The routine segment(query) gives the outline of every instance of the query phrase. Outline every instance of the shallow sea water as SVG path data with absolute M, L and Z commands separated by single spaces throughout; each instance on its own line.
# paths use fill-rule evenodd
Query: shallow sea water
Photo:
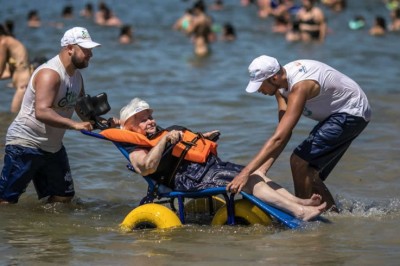
M 179 33 L 171 30 L 171 26 L 191 1 L 167 0 L 106 1 L 123 21 L 134 26 L 136 39 L 132 45 L 122 46 L 117 43 L 118 29 L 101 27 L 76 15 L 85 3 L 76 0 L 54 2 L 50 5 L 48 1 L 2 1 L 0 11 L 1 20 L 12 18 L 16 25 L 15 34 L 28 48 L 31 55 L 53 57 L 58 51 L 60 38 L 67 28 L 78 25 L 87 27 L 94 40 L 101 43 L 102 47 L 95 50 L 89 68 L 83 71 L 86 89 L 90 95 L 107 92 L 112 109 L 109 115 L 117 116 L 120 108 L 135 96 L 145 98 L 156 111 L 154 115 L 161 127 L 177 123 L 199 131 L 219 129 L 222 133 L 219 143 L 219 153 L 223 159 L 246 164 L 274 130 L 276 123 L 275 99 L 257 94 L 248 95 L 243 91 L 247 83 L 247 67 L 253 58 L 264 53 L 277 57 L 283 64 L 298 58 L 309 58 L 324 61 L 355 79 L 365 90 L 373 109 L 373 119 L 361 136 L 357 138 L 326 182 L 342 210 L 341 214 L 325 214 L 332 224 L 312 223 L 299 230 L 287 230 L 262 226 L 238 227 L 190 224 L 178 229 L 159 231 L 146 230 L 122 233 L 117 226 L 145 195 L 147 186 L 143 179 L 127 170 L 125 158 L 109 143 L 85 136 L 78 132 L 68 131 L 64 140 L 69 156 L 77 197 L 73 204 L 44 204 L 38 200 L 32 186 L 21 196 L 19 204 L 0 207 L 0 261 L 1 265 L 215 265 L 397 265 L 400 258 L 399 221 L 400 211 L 399 152 L 400 142 L 398 136 L 400 125 L 398 103 L 400 99 L 399 75 L 400 71 L 398 45 L 400 34 L 392 33 L 380 38 L 368 36 L 367 29 L 353 32 L 347 28 L 347 21 L 357 14 L 365 15 L 370 26 L 375 15 L 383 15 L 388 19 L 387 11 L 379 0 L 348 0 L 348 10 L 338 14 L 325 10 L 331 32 L 324 44 L 286 43 L 281 35 L 271 33 L 272 20 L 258 20 L 255 7 L 242 7 L 239 0 L 225 1 L 225 11 L 210 13 L 217 23 L 232 22 L 237 29 L 238 39 L 232 43 L 217 42 L 212 44 L 213 55 L 199 60 L 193 54 L 190 41 Z M 302 118 L 295 130 L 292 139 L 269 173 L 270 177 L 291 191 L 293 187 L 288 159 L 293 148 L 306 137 L 314 122 Z M 6 87 L 9 81 L 1 81 L 0 116 L 1 159 L 4 153 L 4 140 L 7 128 L 14 116 L 8 112 L 13 90 Z M 25 18 L 28 10 L 37 8 L 46 26 L 33 30 L 25 27 Z M 59 17 L 64 4 L 73 4 L 76 17 L 65 22 Z M 48 26 L 54 22 L 64 22 L 64 28 Z

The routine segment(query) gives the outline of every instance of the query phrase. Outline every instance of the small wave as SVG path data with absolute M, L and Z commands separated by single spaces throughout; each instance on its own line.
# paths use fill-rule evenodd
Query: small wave
M 339 215 L 353 216 L 362 217 L 382 217 L 384 216 L 400 214 L 400 198 L 395 198 L 382 201 L 368 200 L 353 199 L 349 199 L 341 198 L 338 202 L 340 213 Z

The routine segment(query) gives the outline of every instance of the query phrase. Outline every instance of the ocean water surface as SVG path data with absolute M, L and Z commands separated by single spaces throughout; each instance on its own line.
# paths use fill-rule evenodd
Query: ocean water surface
M 356 80 L 366 92 L 373 110 L 372 120 L 364 132 L 354 142 L 326 182 L 342 211 L 338 214 L 325 214 L 332 224 L 312 223 L 299 230 L 285 230 L 260 226 L 238 227 L 189 224 L 177 229 L 158 231 L 146 230 L 122 233 L 117 226 L 145 195 L 147 186 L 144 180 L 126 169 L 126 161 L 117 149 L 109 143 L 72 131 L 66 133 L 64 144 L 68 152 L 76 189 L 76 200 L 71 204 L 44 204 L 38 200 L 32 184 L 16 205 L 0 206 L 0 265 L 7 265 L 239 265 L 397 265 L 400 257 L 399 220 L 400 216 L 399 147 L 400 56 L 398 46 L 400 34 L 392 33 L 382 37 L 368 36 L 368 29 L 376 15 L 385 16 L 389 22 L 388 12 L 380 0 L 348 0 L 348 9 L 338 14 L 324 8 L 330 31 L 324 44 L 287 43 L 282 36 L 271 32 L 272 19 L 257 19 L 255 6 L 242 7 L 239 0 L 225 1 L 225 9 L 219 12 L 209 11 L 216 23 L 232 22 L 237 29 L 238 39 L 231 43 L 218 41 L 212 44 L 212 54 L 205 58 L 195 58 L 190 39 L 171 29 L 173 23 L 193 1 L 167 0 L 149 0 L 105 1 L 123 21 L 134 27 L 135 43 L 123 46 L 117 42 L 119 29 L 110 27 L 101 27 L 77 15 L 86 2 L 75 0 L 45 1 L 1 0 L 0 20 L 13 19 L 15 24 L 15 34 L 27 47 L 31 56 L 45 56 L 49 58 L 58 53 L 61 38 L 66 29 L 73 26 L 87 27 L 93 39 L 103 45 L 94 49 L 89 68 L 83 70 L 86 90 L 91 96 L 106 91 L 112 109 L 108 115 L 118 116 L 120 108 L 134 97 L 144 98 L 155 110 L 154 116 L 161 126 L 183 125 L 198 131 L 220 130 L 219 153 L 224 160 L 246 164 L 274 131 L 277 119 L 275 98 L 256 94 L 246 94 L 244 90 L 248 80 L 247 67 L 254 57 L 265 54 L 277 57 L 282 64 L 301 58 L 320 60 L 329 64 Z M 292 139 L 269 173 L 270 177 L 293 192 L 289 161 L 291 151 L 306 137 L 315 122 L 302 118 L 293 133 Z M 8 111 L 14 90 L 7 87 L 9 81 L 0 81 L 0 110 L 1 168 L 3 163 L 5 133 L 14 116 Z M 26 15 L 30 9 L 38 9 L 44 25 L 37 29 L 26 28 Z M 359 13 L 367 18 L 367 27 L 359 31 L 348 30 L 347 22 Z M 72 20 L 63 20 L 60 15 L 65 4 L 73 4 L 75 16 Z M 63 27 L 54 27 L 54 22 L 63 22 Z

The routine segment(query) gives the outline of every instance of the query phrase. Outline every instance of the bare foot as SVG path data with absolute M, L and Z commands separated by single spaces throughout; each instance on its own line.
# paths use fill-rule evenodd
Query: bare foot
M 322 200 L 322 196 L 318 194 L 314 194 L 308 199 L 301 199 L 301 202 L 298 202 L 302 205 L 307 206 L 319 206 L 321 204 Z
M 298 215 L 296 217 L 304 221 L 309 221 L 318 216 L 325 210 L 327 204 L 325 201 L 324 203 L 319 205 L 320 206 L 302 206 L 301 209 L 301 213 Z

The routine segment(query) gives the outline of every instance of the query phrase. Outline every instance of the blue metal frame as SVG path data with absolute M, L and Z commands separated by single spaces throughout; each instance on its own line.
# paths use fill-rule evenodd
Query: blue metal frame
M 225 187 L 220 187 L 205 189 L 200 191 L 190 192 L 170 191 L 161 193 L 159 188 L 152 179 L 145 177 L 144 178 L 148 184 L 148 188 L 146 196 L 140 201 L 140 205 L 147 203 L 154 202 L 155 200 L 164 198 L 168 199 L 172 202 L 174 199 L 178 199 L 178 208 L 179 218 L 184 225 L 185 223 L 184 202 L 185 198 L 211 198 L 212 196 L 221 195 L 223 196 L 227 205 L 228 219 L 226 224 L 235 225 L 234 200 L 235 194 L 228 194 Z M 295 229 L 301 226 L 304 222 L 285 212 L 272 206 L 267 204 L 254 196 L 242 191 L 240 193 L 242 197 L 248 200 L 281 223 L 291 229 Z M 115 142 L 106 138 L 100 134 L 94 132 L 82 130 L 81 132 L 86 135 L 109 141 L 113 143 L 125 157 L 129 162 L 129 154 L 121 144 L 122 143 Z M 133 167 L 129 164 L 126 166 L 132 171 L 134 171 Z

